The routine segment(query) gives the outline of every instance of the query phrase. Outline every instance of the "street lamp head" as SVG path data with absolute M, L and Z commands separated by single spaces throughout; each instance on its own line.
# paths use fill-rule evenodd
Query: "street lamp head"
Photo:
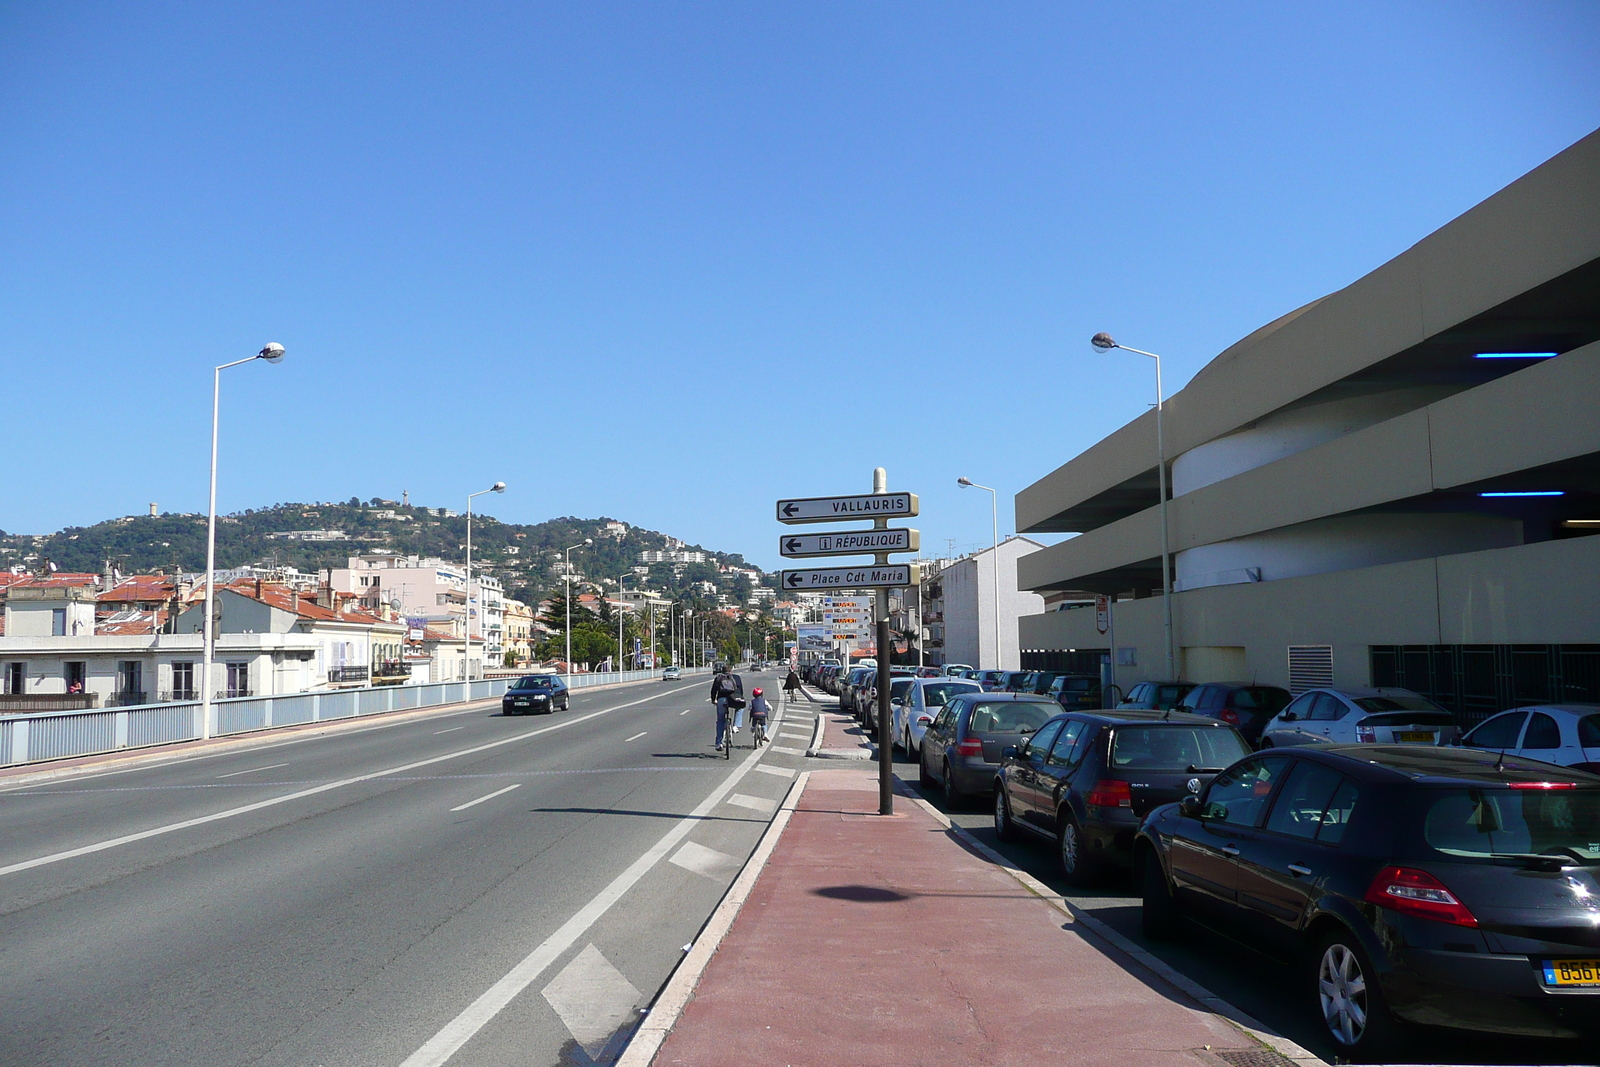
M 275 342 L 270 342 L 261 349 L 256 357 L 275 364 L 281 362 L 285 354 L 284 346 Z
M 503 482 L 497 482 L 491 487 L 491 491 L 498 493 L 503 493 L 506 488 L 506 484 Z
M 584 542 L 585 546 L 592 546 L 593 542 L 593 538 L 586 538 Z
M 957 485 L 964 488 L 973 486 L 974 484 L 968 477 L 963 476 L 958 478 Z
M 1119 347 L 1109 333 L 1101 332 L 1094 335 L 1091 339 L 1091 345 L 1096 349 L 1103 352 Z

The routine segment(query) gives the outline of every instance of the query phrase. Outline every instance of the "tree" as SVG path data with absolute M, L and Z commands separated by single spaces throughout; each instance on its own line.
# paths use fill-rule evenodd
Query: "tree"
M 742 649 L 738 640 L 730 635 L 719 645 L 719 654 L 722 660 L 730 664 L 740 662 Z

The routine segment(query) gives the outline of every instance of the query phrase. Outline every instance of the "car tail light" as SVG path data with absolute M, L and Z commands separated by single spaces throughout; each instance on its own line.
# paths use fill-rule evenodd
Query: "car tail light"
M 969 737 L 958 743 L 956 750 L 959 756 L 983 756 L 982 740 Z
M 1376 743 L 1377 739 L 1376 732 L 1376 728 L 1363 723 L 1356 726 L 1357 740 L 1360 743 Z
M 925 726 L 931 724 L 932 718 L 926 715 L 919 715 L 916 720 L 917 724 Z
M 1575 788 L 1576 783 L 1568 782 L 1514 782 L 1509 784 L 1512 789 L 1532 789 L 1536 790 L 1569 789 Z
M 1238 725 L 1240 721 L 1240 717 L 1238 712 L 1231 708 L 1224 708 L 1220 713 L 1218 717 L 1223 721 L 1233 725 Z
M 1389 866 L 1380 871 L 1369 887 L 1364 898 L 1367 902 L 1414 916 L 1461 926 L 1476 927 L 1479 923 L 1469 910 L 1437 879 L 1426 871 L 1398 866 Z
M 1086 799 L 1086 803 L 1090 806 L 1131 808 L 1131 788 L 1127 780 L 1103 779 L 1097 783 Z

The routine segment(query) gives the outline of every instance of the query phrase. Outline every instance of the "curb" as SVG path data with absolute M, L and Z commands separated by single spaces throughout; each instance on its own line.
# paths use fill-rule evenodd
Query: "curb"
M 1175 969 L 1100 920 L 1078 908 L 963 828 L 953 824 L 943 812 L 912 790 L 896 776 L 904 794 L 944 825 L 947 831 L 965 846 L 1002 869 L 1035 895 L 1130 958 L 1157 977 L 1195 1000 L 1202 1009 L 1227 1021 L 1269 1049 L 1300 1067 L 1330 1067 L 1324 1060 L 1268 1027 Z
M 701 977 L 724 939 L 770 857 L 796 806 L 811 772 L 801 772 L 748 860 L 682 960 L 648 1009 L 644 1018 L 613 1067 L 648 1067 L 689 1003 Z
M 822 713 L 818 712 L 815 718 L 813 736 L 805 754 L 808 758 L 815 757 L 819 754 L 822 737 L 825 731 L 825 722 Z

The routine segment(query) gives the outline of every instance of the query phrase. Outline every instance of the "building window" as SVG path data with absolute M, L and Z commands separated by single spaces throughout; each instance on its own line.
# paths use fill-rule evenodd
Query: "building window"
M 172 688 L 171 699 L 184 701 L 197 699 L 194 685 L 194 662 L 182 661 L 172 663 Z
M 141 661 L 120 661 L 118 667 L 117 698 L 120 703 L 137 704 L 145 702 L 143 689 Z
M 83 661 L 65 661 L 63 674 L 67 693 L 72 694 L 79 694 L 85 692 L 87 679 L 87 664 Z
M 52 609 L 52 636 L 66 636 L 66 608 Z
M 249 662 L 230 662 L 226 664 L 227 680 L 227 697 L 244 697 L 252 695 L 249 685 Z
M 13 662 L 5 664 L 4 681 L 6 693 L 19 695 L 25 693 L 26 675 L 26 664 L 21 662 Z

